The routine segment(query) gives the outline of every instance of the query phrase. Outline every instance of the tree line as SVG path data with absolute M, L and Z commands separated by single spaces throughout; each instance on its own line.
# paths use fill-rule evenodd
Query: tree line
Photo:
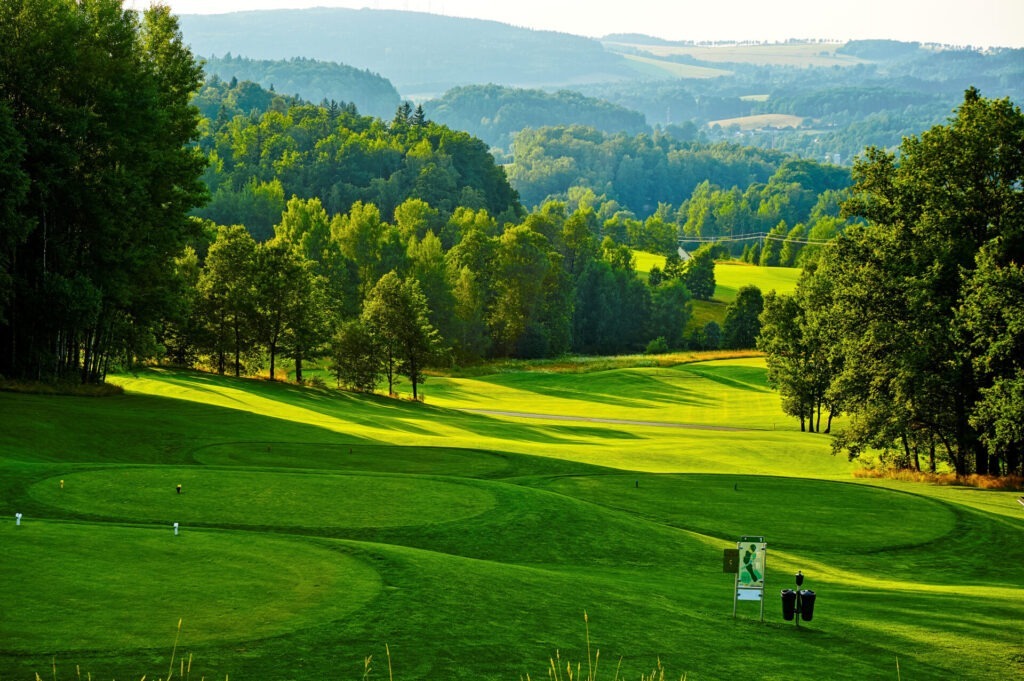
M 1022 474 L 1024 394 L 1024 115 L 1009 99 L 987 100 L 972 87 L 948 123 L 904 140 L 898 154 L 871 148 L 854 168 L 854 187 L 844 213 L 864 219 L 841 233 L 808 264 L 794 295 L 767 295 L 758 345 L 766 352 L 770 382 L 780 390 L 786 412 L 800 418 L 802 429 L 828 432 L 833 415 L 847 414 L 849 423 L 834 440 L 834 449 L 855 456 L 869 450 L 881 450 L 884 461 L 899 467 L 934 470 L 944 460 L 959 474 Z
M 838 203 L 830 195 L 818 206 L 819 197 L 827 192 L 840 192 L 850 185 L 850 170 L 763 150 L 729 144 L 680 143 L 663 134 L 628 136 L 624 134 L 609 134 L 581 126 L 528 129 L 517 136 L 513 145 L 515 162 L 508 167 L 510 180 L 526 205 L 534 205 L 551 198 L 571 198 L 572 187 L 581 187 L 599 193 L 603 201 L 611 202 L 617 210 L 641 221 L 655 214 L 688 235 L 725 238 L 766 231 L 785 219 L 791 225 L 820 217 L 838 217 Z
M 319 198 L 331 213 L 344 212 L 355 200 L 378 205 L 384 219 L 390 221 L 399 202 L 418 197 L 440 211 L 435 233 L 456 207 L 485 208 L 503 224 L 521 219 L 523 212 L 519 197 L 535 207 L 549 200 L 564 201 L 571 211 L 583 201 L 595 207 L 604 233 L 634 248 L 666 254 L 674 251 L 678 233 L 703 237 L 737 237 L 776 229 L 785 221 L 786 232 L 820 240 L 842 228 L 836 197 L 824 193 L 841 191 L 849 185 L 849 170 L 727 145 L 680 145 L 665 137 L 610 135 L 580 126 L 540 129 L 517 137 L 517 162 L 508 167 L 508 179 L 479 140 L 430 121 L 425 108 L 402 104 L 390 122 L 360 115 L 355 105 L 330 102 L 316 106 L 267 91 L 248 81 L 209 79 L 194 99 L 207 118 L 198 144 L 211 161 L 204 178 L 213 199 L 195 214 L 222 224 L 245 224 L 258 240 L 267 240 L 290 195 Z M 780 261 L 769 255 L 766 264 L 794 264 Z M 742 240 L 732 254 L 741 255 Z
M 331 355 L 338 379 L 358 387 L 366 368 L 344 367 L 346 343 L 364 336 L 374 342 L 367 359 L 389 379 L 404 371 L 416 387 L 425 362 L 466 362 L 488 357 L 544 357 L 571 351 L 605 353 L 682 347 L 692 284 L 699 297 L 714 289 L 710 251 L 645 281 L 635 270 L 628 240 L 671 252 L 675 228 L 657 219 L 640 221 L 598 214 L 591 194 L 579 193 L 571 204 L 549 200 L 529 214 L 481 141 L 428 120 L 421 108 L 401 105 L 390 122 L 360 115 L 352 104 L 313 105 L 232 79 L 201 82 L 201 69 L 182 42 L 175 18 L 163 9 L 136 16 L 114 0 L 26 0 L 5 7 L 4 77 L 0 129 L 6 143 L 1 170 L 11 190 L 4 195 L 2 373 L 7 377 L 100 382 L 112 364 L 155 356 L 240 374 L 269 363 L 272 377 L 282 356 L 292 360 L 301 378 L 303 363 Z M 399 318 L 421 321 L 398 342 L 384 343 L 400 332 L 380 321 Z M 38 40 L 54 42 L 53 60 L 35 48 Z M 404 305 L 407 312 L 390 317 L 372 312 Z
M 501 226 L 485 209 L 458 208 L 435 234 L 439 211 L 421 199 L 406 199 L 387 222 L 375 204 L 357 202 L 346 213 L 330 214 L 318 198 L 291 197 L 269 240 L 259 242 L 246 227 L 206 225 L 208 239 L 188 248 L 175 262 L 182 295 L 175 314 L 167 318 L 157 337 L 167 359 L 180 364 L 208 367 L 220 373 L 247 374 L 268 366 L 273 377 L 280 357 L 292 359 L 298 381 L 310 360 L 326 363 L 341 385 L 366 391 L 385 378 L 391 391 L 397 375 L 407 376 L 415 393 L 428 365 L 466 364 L 492 357 L 540 358 L 569 353 L 611 354 L 684 347 L 692 287 L 703 298 L 714 291 L 714 249 L 705 247 L 686 264 L 676 257 L 646 280 L 636 271 L 632 249 L 602 234 L 595 210 L 584 204 L 570 213 L 562 202 L 550 202 L 516 222 Z
M 165 6 L 155 5 L 141 14 L 125 10 L 119 0 L 13 0 L 0 4 L 0 204 L 0 376 L 38 380 L 102 381 L 113 359 L 127 353 L 146 353 L 152 330 L 176 299 L 171 267 L 186 241 L 200 234 L 187 212 L 204 200 L 205 189 L 199 178 L 206 158 L 190 144 L 196 137 L 201 118 L 189 99 L 202 83 L 202 72 L 182 40 L 176 20 Z

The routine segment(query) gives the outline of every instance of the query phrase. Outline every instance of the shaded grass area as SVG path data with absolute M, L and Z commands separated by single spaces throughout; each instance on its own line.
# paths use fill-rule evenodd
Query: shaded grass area
M 747 533 L 779 538 L 772 546 L 788 551 L 814 549 L 834 543 L 833 551 L 844 554 L 883 550 L 932 542 L 952 532 L 957 518 L 945 505 L 922 497 L 900 494 L 856 484 L 776 477 L 736 475 L 649 475 L 635 476 L 568 476 L 550 479 L 545 488 L 575 497 L 601 499 L 602 504 L 676 527 L 727 540 Z M 890 522 L 894 514 L 901 514 L 906 523 L 896 525 Z M 842 535 L 842 543 L 834 541 Z
M 1023 672 L 1024 611 L 1019 566 L 1024 563 L 1024 522 L 1011 493 L 922 486 L 896 481 L 853 482 L 848 464 L 829 455 L 827 437 L 769 428 L 780 413 L 757 359 L 577 374 L 508 373 L 486 377 L 431 379 L 428 405 L 182 372 L 150 372 L 122 379 L 128 394 L 103 400 L 0 394 L 0 514 L 26 513 L 22 527 L 0 522 L 0 603 L 0 678 L 47 676 L 55 655 L 66 679 L 75 664 L 98 678 L 163 677 L 178 618 L 183 618 L 182 650 L 195 655 L 194 677 L 249 679 L 360 678 L 366 655 L 374 655 L 374 678 L 387 678 L 384 645 L 389 646 L 396 679 L 544 678 L 549 656 L 586 661 L 583 610 L 607 678 L 622 655 L 622 677 L 636 678 L 661 660 L 670 675 L 705 680 L 755 675 L 759 678 L 894 678 L 897 655 L 903 679 L 1008 679 Z M 721 572 L 722 551 L 741 534 L 764 534 L 769 541 L 767 622 L 758 622 L 756 604 L 742 603 L 732 619 L 731 576 Z M 733 432 L 520 419 L 464 413 L 483 404 L 518 411 L 639 416 L 746 425 Z M 814 620 L 797 630 L 779 617 L 777 589 L 790 587 L 797 568 L 820 595 Z

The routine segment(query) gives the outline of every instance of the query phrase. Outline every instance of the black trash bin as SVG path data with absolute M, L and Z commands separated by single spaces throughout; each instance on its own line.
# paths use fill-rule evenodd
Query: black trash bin
M 794 618 L 796 607 L 796 601 L 797 595 L 796 591 L 789 589 L 783 589 L 781 592 L 783 619 L 787 621 L 792 621 Z
M 800 590 L 801 611 L 800 616 L 805 621 L 811 621 L 812 619 L 816 596 L 815 592 L 812 590 Z

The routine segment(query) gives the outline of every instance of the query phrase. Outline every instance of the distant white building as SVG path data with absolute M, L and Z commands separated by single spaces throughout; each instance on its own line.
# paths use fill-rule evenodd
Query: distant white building
M 692 257 L 686 250 L 681 247 L 678 247 L 677 252 L 681 261 L 686 262 L 691 261 Z

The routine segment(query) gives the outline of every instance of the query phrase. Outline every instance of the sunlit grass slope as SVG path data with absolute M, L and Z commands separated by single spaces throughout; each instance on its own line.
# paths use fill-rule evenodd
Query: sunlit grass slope
M 693 316 L 690 324 L 690 328 L 699 328 L 710 321 L 715 321 L 721 325 L 724 320 L 727 304 L 734 300 L 739 289 L 747 285 L 755 285 L 765 294 L 772 290 L 784 294 L 793 293 L 802 270 L 798 268 L 764 267 L 736 261 L 717 261 L 715 265 L 715 274 L 716 286 L 713 299 L 709 301 L 693 300 Z M 646 275 L 653 266 L 664 267 L 665 257 L 641 251 L 634 251 L 637 271 Z
M 728 304 L 734 300 L 739 289 L 747 285 L 757 286 L 765 295 L 770 291 L 785 294 L 791 294 L 795 289 L 801 270 L 797 268 L 764 267 L 737 262 L 717 262 L 715 268 L 716 286 L 714 298 L 710 301 L 693 301 L 693 315 L 690 322 L 690 328 L 699 328 L 713 320 L 721 326 L 724 322 Z
M 801 268 L 765 267 L 738 262 L 717 262 L 715 268 L 716 287 L 715 298 L 727 302 L 734 300 L 737 292 L 744 285 L 755 285 L 765 294 L 771 291 L 788 295 L 794 291 L 801 272 Z
M 76 664 L 83 678 L 166 678 L 178 620 L 183 622 L 178 652 L 193 655 L 191 678 L 276 679 L 362 679 L 366 655 L 373 655 L 371 678 L 388 678 L 386 644 L 396 680 L 545 678 L 548 656 L 587 662 L 583 610 L 588 614 L 592 649 L 601 648 L 600 677 L 632 678 L 662 662 L 672 678 L 857 679 L 898 678 L 911 679 L 1004 679 L 1024 672 L 1023 518 L 1013 493 L 854 481 L 847 462 L 830 455 L 828 436 L 800 432 L 779 413 L 778 397 L 766 389 L 761 360 L 726 360 L 655 369 L 620 369 L 582 374 L 513 371 L 471 378 L 430 378 L 426 404 L 165 369 L 116 378 L 128 393 L 108 399 L 0 394 L 0 610 L 0 679 L 76 678 Z M 732 619 L 731 576 L 722 572 L 722 551 L 744 533 L 768 539 L 766 619 L 761 624 L 756 603 L 742 603 Z M 799 568 L 819 597 L 815 617 L 799 629 L 781 619 L 777 596 Z
M 738 261 L 716 261 L 715 268 L 716 287 L 715 298 L 728 302 L 734 299 L 738 289 L 745 285 L 757 285 L 765 294 L 771 289 L 781 293 L 792 293 L 795 289 L 797 281 L 802 270 L 800 268 L 764 267 Z M 665 256 L 643 251 L 633 251 L 637 271 L 644 275 L 648 274 L 653 266 L 665 268 Z
M 371 443 L 495 449 L 636 470 L 773 473 L 790 461 L 806 473 L 827 477 L 848 475 L 848 463 L 830 456 L 826 437 L 799 432 L 797 421 L 781 415 L 778 395 L 765 386 L 762 359 L 740 359 L 667 368 L 640 368 L 579 375 L 541 372 L 507 373 L 475 378 L 431 377 L 423 388 L 427 403 L 420 405 L 378 397 L 357 396 L 329 390 L 305 390 L 279 384 L 227 379 L 186 372 L 157 371 L 118 379 L 127 389 L 154 396 L 165 395 L 271 417 L 295 424 L 312 424 L 332 433 L 337 442 Z

